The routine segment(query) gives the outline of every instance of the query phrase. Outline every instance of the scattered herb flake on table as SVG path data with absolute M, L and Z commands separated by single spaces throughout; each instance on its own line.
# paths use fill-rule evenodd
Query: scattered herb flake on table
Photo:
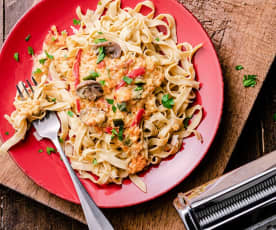
M 29 42 L 28 41 L 30 40 L 31 36 L 32 35 L 28 34 L 25 39 L 25 41 Z
M 234 68 L 237 70 L 241 70 L 245 68 L 241 65 L 238 65 Z
M 14 54 L 14 58 L 18 63 L 19 59 L 19 53 L 17 52 L 15 53 Z
M 256 81 L 257 75 L 244 75 L 243 82 L 244 87 L 254 87 L 257 83 Z

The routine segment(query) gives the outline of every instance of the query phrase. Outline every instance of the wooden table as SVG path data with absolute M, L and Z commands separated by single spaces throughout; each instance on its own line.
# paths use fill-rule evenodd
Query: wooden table
M 271 17 L 273 10 L 275 15 L 276 5 L 273 0 L 269 0 L 265 2 L 258 0 L 245 1 L 239 0 L 185 0 L 185 6 L 196 15 L 207 30 L 213 41 L 218 52 L 224 73 L 226 77 L 230 77 L 231 71 L 227 68 L 232 68 L 236 64 L 258 65 L 257 61 L 261 58 L 271 60 L 271 53 L 275 54 L 275 50 L 270 50 L 270 56 L 265 53 L 261 55 L 255 55 L 254 50 L 250 52 L 251 47 L 246 47 L 247 41 L 238 41 L 242 52 L 248 51 L 247 55 L 241 54 L 240 63 L 231 62 L 231 57 L 227 56 L 232 52 L 227 51 L 223 43 L 227 35 L 226 30 L 229 29 L 229 25 L 244 28 L 243 23 L 250 23 L 249 17 L 253 14 L 257 18 L 254 22 L 259 32 L 263 32 L 264 45 L 266 46 L 269 41 L 275 42 L 276 38 L 274 33 L 267 33 L 267 28 L 263 28 L 263 21 L 259 20 L 260 26 L 257 19 L 268 20 L 272 20 L 266 23 L 275 29 L 275 18 Z M 275 65 L 269 73 L 260 93 L 229 163 L 226 169 L 228 171 L 256 158 L 261 156 L 266 153 L 276 149 L 276 124 L 273 120 L 273 113 L 276 113 L 276 79 L 271 72 L 276 69 Z M 42 205 L 3 186 L 0 186 L 0 229 L 7 230 L 13 229 L 18 230 L 49 229 L 56 230 L 79 229 L 87 229 L 86 226 L 76 221 Z M 116 229 L 183 229 L 182 224 L 174 212 L 170 204 L 175 196 L 177 191 L 181 191 L 181 186 L 171 192 L 154 201 L 134 207 L 126 208 L 119 211 L 114 210 L 106 211 L 107 216 L 113 220 L 116 224 Z M 0 14 L 0 38 L 3 42 L 8 33 L 18 18 L 33 4 L 33 0 L 0 0 L 1 9 Z M 234 25 L 223 15 L 236 10 L 240 8 L 240 16 L 238 13 L 234 19 L 233 17 Z M 218 20 L 211 20 L 213 11 L 220 11 Z M 248 41 L 254 39 L 254 31 L 248 34 Z M 268 69 L 269 63 L 259 61 L 268 65 L 261 72 L 265 74 Z M 229 92 L 233 86 L 226 85 L 226 88 Z M 246 6 L 249 11 L 241 10 Z M 226 165 L 222 165 L 220 171 L 224 169 Z M 231 39 L 226 38 L 227 42 L 231 42 Z M 124 213 L 128 215 L 124 219 Z M 255 102 L 248 99 L 250 103 Z M 252 97 L 256 96 L 253 92 Z M 266 3 L 266 7 L 262 6 Z M 216 30 L 212 30 L 215 26 Z

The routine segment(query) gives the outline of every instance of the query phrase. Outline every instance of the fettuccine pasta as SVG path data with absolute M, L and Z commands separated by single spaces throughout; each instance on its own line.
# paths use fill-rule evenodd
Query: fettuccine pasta
M 43 46 L 43 51 L 34 57 L 33 75 L 38 84 L 35 88 L 31 98 L 24 93 L 24 100 L 17 94 L 14 102 L 15 110 L 10 116 L 4 116 L 17 132 L 1 146 L 0 151 L 5 152 L 24 138 L 30 123 L 34 120 L 43 118 L 47 111 L 56 111 L 61 123 L 61 129 L 59 135 L 63 149 L 70 160 L 72 167 L 77 170 L 82 178 L 86 178 L 98 184 L 104 184 L 111 183 L 122 184 L 123 179 L 128 177 L 141 189 L 146 193 L 146 187 L 137 174 L 152 164 L 158 164 L 163 159 L 178 152 L 182 145 L 183 139 L 193 134 L 200 140 L 200 135 L 196 130 L 202 118 L 202 106 L 193 103 L 200 85 L 196 79 L 192 58 L 201 45 L 193 46 L 187 42 L 177 43 L 176 27 L 174 18 L 168 14 L 160 14 L 154 17 L 155 9 L 151 0 L 138 3 L 135 8 L 121 8 L 119 0 L 102 0 L 95 11 L 89 10 L 84 15 L 79 8 L 75 11 L 79 19 L 74 21 L 73 34 L 69 35 L 67 31 L 58 31 L 54 25 L 46 36 Z M 145 16 L 140 12 L 144 6 L 151 11 Z

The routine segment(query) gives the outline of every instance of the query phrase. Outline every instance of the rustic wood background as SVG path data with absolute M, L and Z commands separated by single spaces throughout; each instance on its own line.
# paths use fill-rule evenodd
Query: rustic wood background
M 172 201 L 176 194 L 215 177 L 223 173 L 234 148 L 254 103 L 253 109 L 226 170 L 230 170 L 275 149 L 276 149 L 276 124 L 273 120 L 273 115 L 276 111 L 276 80 L 272 73 L 273 66 L 255 103 L 255 100 L 262 86 L 263 81 L 267 75 L 276 51 L 276 19 L 275 15 L 276 5 L 274 0 L 214 0 L 180 0 L 201 22 L 211 37 L 217 51 L 223 69 L 225 85 L 225 102 L 222 123 L 214 143 L 207 156 L 196 171 L 183 183 L 165 195 L 153 201 L 133 207 L 120 209 L 104 210 L 105 214 L 109 217 L 116 229 L 182 229 L 183 226 L 172 206 Z M 54 230 L 81 229 L 87 229 L 87 227 L 79 222 L 63 215 L 9 189 L 0 185 L 0 229 L 7 230 L 13 229 L 17 230 L 50 229 Z M 1 171 L 0 176 L 0 183 L 5 185 L 81 221 L 84 221 L 80 207 L 57 198 L 37 186 L 25 176 L 22 173 L 7 156 L 0 156 Z M 0 43 L 4 41 L 10 30 L 19 17 L 33 4 L 33 0 L 0 0 L 0 27 Z M 259 80 L 256 87 L 247 89 L 242 87 L 242 74 L 257 74 Z M 242 64 L 246 69 L 240 72 L 233 68 L 238 64 Z

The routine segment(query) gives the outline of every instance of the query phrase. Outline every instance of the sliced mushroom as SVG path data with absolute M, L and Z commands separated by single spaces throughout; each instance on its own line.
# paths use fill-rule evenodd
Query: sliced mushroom
M 85 124 L 89 126 L 99 126 L 106 120 L 106 116 L 105 112 L 97 108 L 93 108 L 95 107 L 91 108 L 87 108 L 80 111 L 80 120 Z
M 119 58 L 121 55 L 121 47 L 116 43 L 111 41 L 107 41 L 105 42 L 99 43 L 94 46 L 97 47 L 105 47 L 105 53 L 106 55 L 111 57 L 112 58 Z
M 91 101 L 95 101 L 95 100 L 103 95 L 103 90 L 101 84 L 96 81 L 92 80 L 86 80 L 88 81 L 84 81 L 79 84 L 76 89 L 77 93 L 77 94 L 80 98 L 87 99 Z

